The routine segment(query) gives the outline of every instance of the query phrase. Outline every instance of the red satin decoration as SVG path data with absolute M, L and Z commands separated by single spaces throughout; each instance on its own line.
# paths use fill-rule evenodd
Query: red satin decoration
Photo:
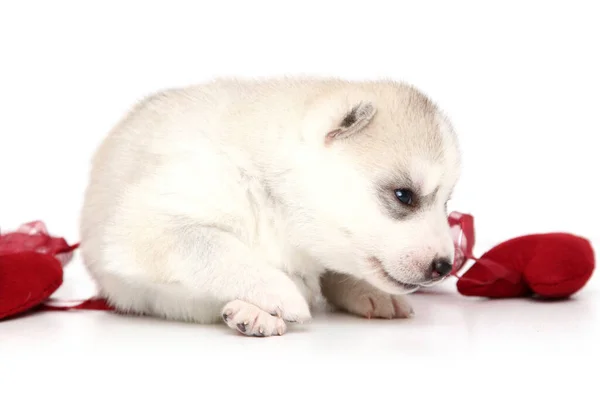
M 452 274 L 458 278 L 457 288 L 460 293 L 466 296 L 476 296 L 492 298 L 502 298 L 534 296 L 546 298 L 567 298 L 583 288 L 592 276 L 595 266 L 595 256 L 591 244 L 587 239 L 567 233 L 556 233 L 536 234 L 517 237 L 499 244 L 479 258 L 475 257 L 472 252 L 475 241 L 474 220 L 471 215 L 454 212 L 449 215 L 449 221 L 454 238 L 456 256 Z M 461 277 L 457 273 L 462 269 L 468 260 L 476 261 Z
M 63 305 L 59 302 L 49 300 L 50 296 L 63 284 L 63 268 L 71 261 L 74 250 L 78 248 L 78 244 L 70 245 L 62 238 L 53 237 L 49 235 L 45 225 L 39 220 L 20 226 L 17 231 L 6 234 L 0 235 L 0 320 L 12 317 L 34 309 L 60 310 L 81 309 L 96 309 L 107 310 L 111 309 L 103 299 L 94 298 L 68 305 Z
M 0 255 L 0 319 L 22 313 L 35 307 L 44 301 L 61 286 L 63 279 L 63 273 L 60 261 L 52 256 L 31 251 L 26 251 L 17 253 Z

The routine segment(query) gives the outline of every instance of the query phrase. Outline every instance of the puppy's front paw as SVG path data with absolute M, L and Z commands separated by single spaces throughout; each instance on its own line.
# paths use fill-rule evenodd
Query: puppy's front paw
M 274 297 L 266 296 L 257 300 L 256 304 L 263 310 L 274 316 L 280 317 L 287 322 L 306 322 L 312 319 L 311 311 L 308 304 L 304 298 L 298 295 L 282 297 L 276 296 Z
M 414 315 L 414 310 L 404 295 L 390 295 L 383 292 L 375 292 L 370 294 L 366 294 L 357 299 L 353 304 L 348 305 L 349 311 L 367 318 L 383 318 L 390 319 L 409 318 Z
M 226 304 L 222 311 L 222 318 L 229 327 L 245 335 L 250 336 L 264 337 L 276 335 L 282 335 L 286 332 L 287 328 L 283 319 L 277 316 L 274 316 L 254 305 L 240 300 L 235 300 Z
M 269 287 L 258 289 L 254 291 L 248 292 L 242 300 L 255 305 L 262 310 L 274 316 L 280 317 L 287 322 L 305 322 L 312 319 L 310 308 L 306 300 L 293 282 L 286 276 L 278 280 L 273 281 Z
M 322 287 L 323 293 L 330 303 L 345 311 L 369 318 L 385 318 L 389 319 L 413 317 L 414 312 L 406 297 L 402 295 L 391 295 L 380 290 L 367 282 L 363 280 L 358 280 L 350 276 L 329 272 L 322 277 Z

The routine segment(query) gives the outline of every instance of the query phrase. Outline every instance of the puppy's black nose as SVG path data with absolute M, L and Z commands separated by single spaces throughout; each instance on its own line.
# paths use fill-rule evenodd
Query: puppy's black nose
M 448 275 L 452 270 L 452 265 L 448 260 L 444 259 L 438 259 L 433 261 L 432 266 L 432 278 L 437 279 L 439 279 Z

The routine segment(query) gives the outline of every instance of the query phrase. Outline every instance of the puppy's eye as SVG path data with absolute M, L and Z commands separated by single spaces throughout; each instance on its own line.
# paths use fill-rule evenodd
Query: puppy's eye
M 407 189 L 396 189 L 395 191 L 395 195 L 398 200 L 402 203 L 409 206 L 413 204 L 414 198 L 414 194 L 411 190 Z

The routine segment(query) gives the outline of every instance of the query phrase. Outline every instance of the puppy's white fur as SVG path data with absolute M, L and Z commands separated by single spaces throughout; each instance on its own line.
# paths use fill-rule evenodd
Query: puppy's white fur
M 208 324 L 224 318 L 229 326 L 249 335 L 267 336 L 286 332 L 287 322 L 311 319 L 311 310 L 323 293 L 330 303 L 349 312 L 374 317 L 406 317 L 413 312 L 402 295 L 430 282 L 432 260 L 453 257 L 453 248 L 444 207 L 459 175 L 459 154 L 453 127 L 429 99 L 412 87 L 392 81 L 347 81 L 335 79 L 288 79 L 250 80 L 220 79 L 205 84 L 156 93 L 137 104 L 106 137 L 94 157 L 81 217 L 81 250 L 84 261 L 101 292 L 119 310 Z M 415 204 L 408 206 L 399 202 L 393 190 L 408 188 L 415 192 Z

